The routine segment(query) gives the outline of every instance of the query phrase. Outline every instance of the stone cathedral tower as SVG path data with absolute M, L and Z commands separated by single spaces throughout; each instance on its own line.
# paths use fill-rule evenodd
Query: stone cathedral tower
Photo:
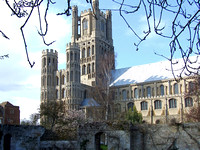
M 78 9 L 76 5 L 72 9 L 72 36 L 71 40 L 72 44 L 74 42 L 79 44 L 80 50 L 80 57 L 81 79 L 81 83 L 91 86 L 95 86 L 96 84 L 96 76 L 97 70 L 98 62 L 98 58 L 106 51 L 111 51 L 114 53 L 113 43 L 112 36 L 112 30 L 111 11 L 106 11 L 106 14 L 105 14 L 99 10 L 99 0 L 93 0 L 93 10 L 89 9 L 88 11 L 81 12 L 81 16 L 78 16 Z
M 50 50 L 44 50 L 42 53 L 41 81 L 41 103 L 51 101 L 51 100 L 64 102 L 66 109 L 80 109 L 80 106 L 84 99 L 91 97 L 88 94 L 91 87 L 96 85 L 96 75 L 98 71 L 98 66 L 101 65 L 98 61 L 102 54 L 103 54 L 107 51 L 114 53 L 114 50 L 112 36 L 112 22 L 111 11 L 106 11 L 106 13 L 101 12 L 99 8 L 99 0 L 93 0 L 92 3 L 93 8 L 86 11 L 81 12 L 80 17 L 78 14 L 78 7 L 73 5 L 72 10 L 72 31 L 71 42 L 67 44 L 66 49 L 66 69 L 58 70 L 57 64 L 58 55 L 56 51 Z
M 50 100 L 55 100 L 55 71 L 57 71 L 58 67 L 57 58 L 58 60 L 58 53 L 56 51 L 52 50 L 44 50 L 42 53 L 42 57 L 41 78 L 41 102 L 46 102 Z

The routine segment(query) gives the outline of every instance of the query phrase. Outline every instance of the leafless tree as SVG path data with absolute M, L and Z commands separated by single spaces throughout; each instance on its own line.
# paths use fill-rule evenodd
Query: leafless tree
M 200 122 L 200 104 L 199 106 L 200 98 L 200 77 L 198 76 L 196 76 L 194 80 L 195 81 L 189 82 L 189 85 L 186 93 L 185 94 L 185 98 L 189 97 L 191 97 L 189 96 L 194 97 L 194 102 L 197 104 L 195 105 L 188 110 L 185 115 L 187 121 L 198 122 Z
M 97 82 L 95 86 L 92 91 L 92 94 L 94 98 L 101 106 L 104 111 L 102 116 L 106 116 L 103 119 L 107 120 L 109 115 L 110 115 L 109 113 L 112 108 L 113 104 L 113 92 L 110 86 L 112 79 L 112 74 L 111 70 L 113 70 L 115 66 L 114 62 L 115 56 L 113 51 L 107 51 L 103 54 L 102 54 L 98 61 L 98 64 L 100 64 L 98 67 L 98 71 L 96 74 L 96 78 Z
M 200 67 L 195 65 L 198 62 L 200 51 L 199 52 L 200 43 L 199 29 L 200 25 L 200 5 L 199 0 L 176 0 L 172 1 L 168 0 L 139 0 L 135 1 L 115 0 L 111 1 L 119 6 L 115 9 L 108 8 L 104 8 L 114 11 L 118 11 L 120 15 L 132 32 L 138 38 L 138 42 L 134 42 L 135 47 L 136 45 L 136 50 L 140 50 L 139 49 L 140 44 L 146 40 L 149 35 L 153 32 L 162 37 L 169 39 L 169 48 L 170 56 L 163 55 L 162 51 L 156 54 L 165 58 L 171 62 L 171 67 L 174 77 L 177 77 L 174 73 L 174 65 L 180 62 L 173 61 L 176 54 L 179 53 L 182 57 L 183 62 L 184 66 L 178 69 L 182 72 L 178 76 L 181 77 L 183 73 L 189 75 L 193 74 L 197 74 Z M 12 1 L 4 0 L 7 5 L 15 16 L 19 18 L 25 17 L 27 18 L 24 23 L 20 28 L 24 42 L 26 52 L 28 61 L 31 67 L 35 64 L 31 63 L 28 56 L 28 50 L 23 30 L 32 15 L 32 11 L 35 9 L 38 9 L 38 14 L 40 25 L 40 32 L 38 31 L 39 35 L 42 36 L 43 40 L 46 45 L 50 45 L 54 42 L 46 43 L 44 38 L 47 33 L 48 29 L 48 23 L 46 17 L 48 12 L 49 6 L 56 3 L 49 0 L 45 1 L 41 0 L 24 0 Z M 140 34 L 129 21 L 127 15 L 137 15 L 138 12 L 142 14 L 146 17 L 147 30 L 143 31 L 143 35 Z M 43 2 L 44 5 L 46 2 L 46 9 L 44 18 L 45 22 L 45 32 L 41 24 L 40 6 Z M 57 14 L 60 15 L 64 14 L 68 16 L 71 15 L 71 0 L 63 1 L 63 3 L 67 3 L 67 9 L 63 12 Z M 170 16 L 170 20 L 168 23 L 170 27 L 170 31 L 162 24 L 165 15 Z M 9 39 L 5 32 L 1 31 L 3 37 Z M 189 57 L 193 55 L 197 56 L 195 60 L 191 60 Z M 92 0 L 85 0 L 86 3 L 90 3 L 92 8 Z M 151 24 L 151 20 L 153 20 L 153 25 Z M 28 8 L 31 11 L 27 11 Z M 137 21 L 135 24 L 139 24 Z

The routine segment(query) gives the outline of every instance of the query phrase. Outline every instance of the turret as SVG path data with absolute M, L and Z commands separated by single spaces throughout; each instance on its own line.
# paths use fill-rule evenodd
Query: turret
M 110 10 L 107 10 L 106 13 L 106 30 L 107 28 L 106 34 L 107 40 L 111 43 L 113 43 L 112 36 L 112 15 Z
M 67 82 L 73 82 L 80 83 L 80 51 L 79 47 L 77 43 L 69 43 L 68 45 L 67 43 L 66 52 L 66 64 L 67 78 Z
M 73 6 L 72 9 L 72 34 L 71 41 L 74 42 L 75 42 L 75 41 L 78 37 L 78 10 L 77 6 Z
M 48 50 L 43 50 L 42 54 L 41 73 L 41 102 L 46 102 L 50 100 L 54 100 L 55 98 L 55 82 L 53 82 L 55 77 L 55 72 L 58 68 L 58 55 L 57 51 L 52 50 L 52 49 L 50 50 L 46 49 Z

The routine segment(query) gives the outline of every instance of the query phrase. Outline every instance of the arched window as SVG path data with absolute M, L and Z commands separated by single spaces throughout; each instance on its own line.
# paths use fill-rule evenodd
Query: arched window
M 92 72 L 94 72 L 94 63 L 92 63 Z
M 86 66 L 84 64 L 82 67 L 82 75 L 85 75 L 86 73 Z
M 73 61 L 73 54 L 74 53 L 70 52 L 70 61 Z
M 147 97 L 151 97 L 151 87 L 149 85 L 147 88 Z
M 134 103 L 132 102 L 129 102 L 127 105 L 129 111 L 130 108 L 132 112 L 133 110 Z
M 65 82 L 65 77 L 66 76 L 62 75 L 62 84 L 65 84 L 66 80 Z
M 51 63 L 51 59 L 49 58 L 48 58 L 48 63 L 49 67 Z
M 170 99 L 169 102 L 169 108 L 177 108 L 177 100 L 175 99 Z
M 87 19 L 83 19 L 83 23 L 82 21 L 83 25 L 83 35 L 86 35 L 87 33 L 88 26 L 88 22 Z
M 56 99 L 60 98 L 59 97 L 59 93 L 57 89 L 56 91 Z
M 164 86 L 162 84 L 160 87 L 160 95 L 163 96 L 164 94 Z
M 79 60 L 77 58 L 77 53 L 75 53 L 75 61 Z
M 94 55 L 94 45 L 92 45 L 92 55 Z
M 87 50 L 87 57 L 90 57 L 91 53 L 90 47 L 88 47 Z
M 74 81 L 73 76 L 73 71 L 71 71 L 70 76 L 70 80 L 71 82 Z
M 134 90 L 134 98 L 138 98 L 138 89 L 136 87 Z
M 59 85 L 59 79 L 57 75 L 56 78 L 56 85 Z
M 143 101 L 139 104 L 141 104 L 141 110 L 148 110 L 148 103 L 145 101 Z
M 122 91 L 122 96 L 123 100 L 126 100 L 127 98 L 127 93 L 125 89 L 123 90 Z
M 66 92 L 64 88 L 62 90 L 62 98 L 65 98 L 66 96 Z
M 69 53 L 67 51 L 67 63 L 69 60 Z
M 174 85 L 174 94 L 179 94 L 178 89 L 178 84 L 176 82 Z
M 82 58 L 85 58 L 85 54 L 86 52 L 84 47 L 82 50 Z
M 46 65 L 46 58 L 43 58 L 43 67 L 47 66 Z
M 91 68 L 89 63 L 87 66 L 87 74 L 90 74 L 91 72 Z
M 115 112 L 116 112 L 120 113 L 121 111 L 121 105 L 120 104 L 116 104 L 115 107 Z
M 67 82 L 69 82 L 69 72 L 67 70 Z
M 162 109 L 162 101 L 160 100 L 155 100 L 154 103 L 154 109 Z
M 189 86 L 188 89 L 189 91 L 188 92 L 190 93 L 194 91 L 196 91 L 195 86 L 195 82 L 189 82 Z
M 193 105 L 193 99 L 191 97 L 187 97 L 186 99 L 185 97 L 185 107 L 192 107 Z

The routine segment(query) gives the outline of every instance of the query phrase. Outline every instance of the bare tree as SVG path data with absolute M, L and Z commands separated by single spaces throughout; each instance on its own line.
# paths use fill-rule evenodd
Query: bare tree
M 187 121 L 198 122 L 200 122 L 200 104 L 199 106 L 200 98 L 200 78 L 199 76 L 195 76 L 197 77 L 193 80 L 195 81 L 189 82 L 189 85 L 187 91 L 185 95 L 185 98 L 190 97 L 194 97 L 194 101 L 196 105 L 193 104 L 193 101 L 191 101 L 192 105 L 190 105 L 194 107 L 188 108 L 190 109 L 186 112 L 185 116 Z
M 115 67 L 115 56 L 113 51 L 107 51 L 103 54 L 102 54 L 98 61 L 98 64 L 100 64 L 98 67 L 98 71 L 96 75 L 96 78 L 97 82 L 95 87 L 93 88 L 92 93 L 93 96 L 101 106 L 104 111 L 103 116 L 106 116 L 103 119 L 107 120 L 109 115 L 110 115 L 109 113 L 112 108 L 113 104 L 113 91 L 112 91 L 110 86 L 112 79 L 112 71 Z

